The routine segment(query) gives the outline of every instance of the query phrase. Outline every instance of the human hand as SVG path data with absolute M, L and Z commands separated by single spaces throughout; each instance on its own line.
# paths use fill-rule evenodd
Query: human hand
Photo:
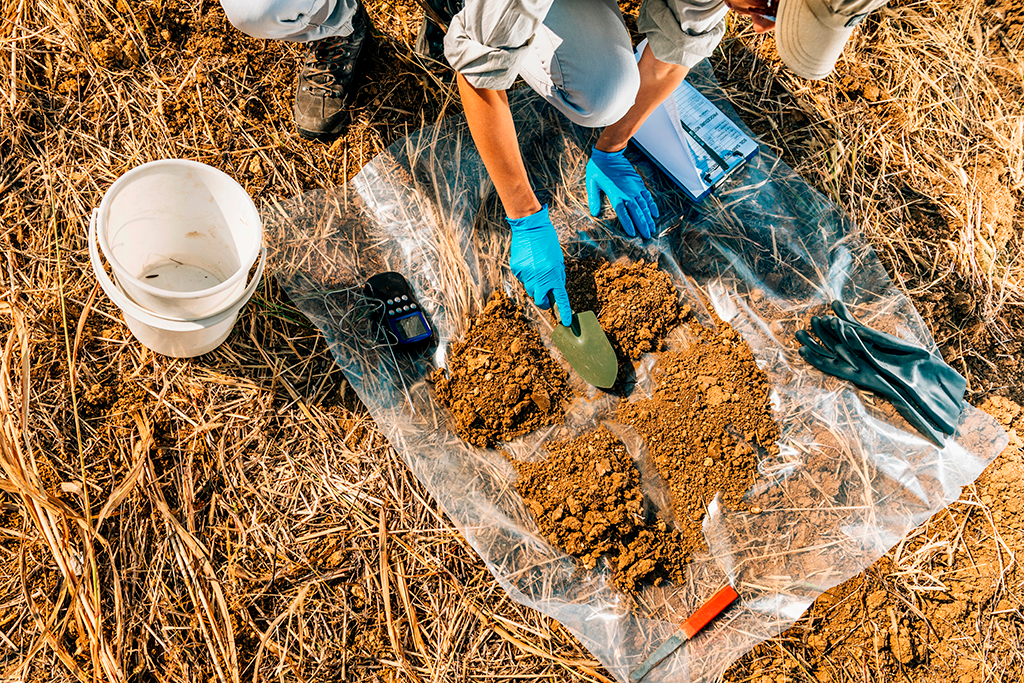
M 723 0 L 725 5 L 736 13 L 750 17 L 754 27 L 755 33 L 765 33 L 775 29 L 778 6 L 778 0 Z
M 631 237 L 635 236 L 637 231 L 646 239 L 655 234 L 654 218 L 659 217 L 659 211 L 643 180 L 625 157 L 624 150 L 612 153 L 607 153 L 594 148 L 586 167 L 586 187 L 591 215 L 596 217 L 601 211 L 601 192 L 607 195 L 627 235 Z
M 552 300 L 557 306 L 562 325 L 569 327 L 572 321 L 572 312 L 566 288 L 566 276 L 563 256 L 556 232 L 548 214 L 548 208 L 545 204 L 537 213 L 518 219 L 507 219 L 512 231 L 510 263 L 511 270 L 538 306 L 544 309 L 551 308 Z

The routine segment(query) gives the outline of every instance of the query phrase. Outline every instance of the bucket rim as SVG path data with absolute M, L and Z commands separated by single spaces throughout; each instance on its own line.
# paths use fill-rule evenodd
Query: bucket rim
M 140 280 L 128 272 L 112 255 L 112 249 L 107 241 L 105 231 L 97 229 L 97 239 L 101 252 L 119 279 L 130 281 L 132 286 L 150 295 L 171 299 L 199 299 L 217 295 L 235 286 L 246 277 L 259 256 L 262 248 L 264 231 L 261 217 L 253 199 L 237 180 L 219 169 L 201 162 L 187 159 L 166 158 L 151 161 L 135 167 L 118 177 L 105 192 L 99 205 L 93 212 L 97 223 L 109 210 L 113 198 L 134 178 L 152 170 L 156 167 L 181 167 L 222 177 L 238 188 L 246 201 L 240 208 L 241 212 L 250 213 L 259 231 L 259 239 L 254 241 L 249 253 L 242 255 L 239 269 L 230 277 L 218 284 L 205 289 L 187 292 L 177 292 L 156 287 Z
M 260 259 L 252 279 L 236 301 L 224 309 L 211 315 L 189 319 L 173 319 L 164 317 L 137 304 L 113 282 L 103 268 L 98 245 L 96 222 L 95 218 L 97 210 L 94 211 L 88 234 L 88 250 L 94 273 L 102 289 L 124 315 L 129 315 L 135 320 L 148 326 L 173 332 L 197 332 L 220 324 L 229 319 L 234 320 L 242 308 L 248 303 L 262 279 L 266 261 L 267 249 L 261 246 Z

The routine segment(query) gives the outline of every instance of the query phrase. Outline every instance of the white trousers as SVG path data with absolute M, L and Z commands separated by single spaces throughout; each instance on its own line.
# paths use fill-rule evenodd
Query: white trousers
M 623 22 L 616 0 L 555 0 L 533 41 L 531 53 L 519 74 L 532 88 L 575 123 L 589 127 L 605 126 L 620 119 L 633 103 L 639 87 L 639 73 L 633 56 L 629 34 Z M 230 22 L 239 30 L 253 37 L 299 42 L 350 34 L 358 0 L 220 0 Z
M 359 5 L 359 0 L 221 0 L 221 4 L 231 24 L 241 31 L 253 37 L 296 42 L 306 42 L 334 36 L 347 36 L 353 31 L 352 22 Z

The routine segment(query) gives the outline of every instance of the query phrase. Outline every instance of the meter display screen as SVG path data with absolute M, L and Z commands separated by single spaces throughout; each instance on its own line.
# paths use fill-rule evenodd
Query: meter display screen
M 421 318 L 417 313 L 395 321 L 399 328 L 400 333 L 406 340 L 410 340 L 420 336 L 426 334 L 428 331 Z
M 416 299 L 413 291 L 406 279 L 398 272 L 390 271 L 373 275 L 364 285 L 364 295 L 376 300 L 374 317 L 378 320 L 378 330 L 374 341 L 381 341 L 400 350 L 416 353 L 430 346 L 433 335 L 429 321 Z

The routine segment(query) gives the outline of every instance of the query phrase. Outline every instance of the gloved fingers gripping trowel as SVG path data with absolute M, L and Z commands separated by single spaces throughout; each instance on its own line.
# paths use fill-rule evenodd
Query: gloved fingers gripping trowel
M 589 311 L 577 315 L 572 312 L 566 286 L 564 259 L 556 232 L 550 219 L 547 204 L 539 211 L 523 218 L 507 219 L 512 231 L 510 250 L 510 268 L 527 292 L 542 309 L 554 306 L 560 324 L 556 324 L 551 337 L 553 342 L 580 377 L 590 384 L 604 388 L 612 388 L 618 373 L 618 361 L 612 348 L 594 313 Z
M 799 351 L 801 356 L 808 362 L 823 372 L 852 382 L 860 387 L 877 393 L 890 401 L 896 410 L 916 429 L 936 445 L 942 446 L 942 433 L 930 424 L 928 420 L 873 368 L 864 360 L 856 358 L 842 342 L 822 340 L 826 346 L 816 343 L 805 330 L 797 330 L 796 337 L 802 346 Z M 816 327 L 812 319 L 812 327 Z

